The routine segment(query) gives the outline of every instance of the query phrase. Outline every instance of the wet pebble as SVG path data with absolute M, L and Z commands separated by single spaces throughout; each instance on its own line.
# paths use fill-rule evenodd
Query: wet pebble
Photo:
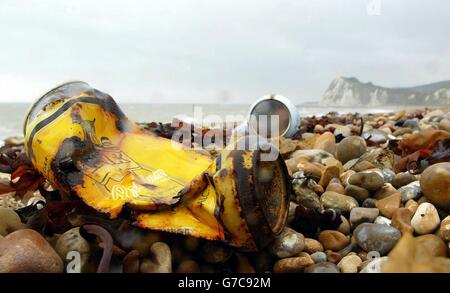
M 344 257 L 343 257 L 337 265 L 337 266 L 340 270 L 343 273 L 357 273 L 358 271 L 359 266 L 362 264 L 362 260 L 356 255 L 348 255 Z
M 375 224 L 369 223 L 363 223 L 357 227 L 354 231 L 353 235 L 355 238 L 356 242 L 363 250 L 367 252 L 376 251 L 383 255 L 390 251 L 395 244 L 400 238 L 401 234 L 399 230 L 393 227 L 386 225 Z
M 171 252 L 169 247 L 166 243 L 162 242 L 157 242 L 152 244 L 150 248 L 150 258 L 144 259 L 140 265 L 140 273 L 172 273 L 172 257 Z
M 283 231 L 270 245 L 269 249 L 273 255 L 279 258 L 284 258 L 293 256 L 299 254 L 304 249 L 305 243 L 305 239 L 303 235 L 288 227 L 286 227 Z
M 64 268 L 62 259 L 44 238 L 36 231 L 29 229 L 22 229 L 11 233 L 0 239 L 0 272 L 21 273 L 61 273 Z
M 384 183 L 384 178 L 377 172 L 360 172 L 351 176 L 348 181 L 350 184 L 359 186 L 369 191 L 375 191 L 382 187 Z
M 336 151 L 336 155 L 337 159 L 341 161 L 344 164 L 350 160 L 358 158 L 366 152 L 366 143 L 364 139 L 358 136 L 350 136 L 343 139 L 337 146 Z
M 318 209 L 322 207 L 319 196 L 312 190 L 310 188 L 302 186 L 303 185 L 296 185 L 294 184 L 293 188 L 296 196 L 296 202 L 301 205 L 308 208 Z
M 349 240 L 346 235 L 338 231 L 332 230 L 325 230 L 320 233 L 318 239 L 323 246 L 326 250 L 338 251 L 342 249 L 348 245 L 349 241 Z
M 447 217 L 443 219 L 440 225 L 440 234 L 443 239 L 447 241 L 450 241 L 450 216 L 447 216 Z
M 396 174 L 394 179 L 391 183 L 395 188 L 399 188 L 412 182 L 417 180 L 416 177 L 408 172 L 404 172 Z
M 391 219 L 381 216 L 378 216 L 374 221 L 375 224 L 388 225 L 388 226 L 391 225 Z
M 438 207 L 446 210 L 450 212 L 450 162 L 441 163 L 435 164 L 425 169 L 421 176 L 420 181 L 420 185 L 422 189 L 424 194 L 428 199 L 432 203 Z
M 311 238 L 305 238 L 305 242 L 304 251 L 308 253 L 308 254 L 312 254 L 316 252 L 322 252 L 324 251 L 324 247 L 323 246 L 318 240 Z
M 349 185 L 346 186 L 344 191 L 345 195 L 351 196 L 351 197 L 355 198 L 358 202 L 362 202 L 370 196 L 369 191 L 361 187 L 354 185 L 349 184 Z
M 419 181 L 414 181 L 412 182 L 399 188 L 398 191 L 402 196 L 402 201 L 403 203 L 406 202 L 411 199 L 416 199 L 420 197 L 421 191 L 421 187 Z
M 345 217 L 341 215 L 341 223 L 336 230 L 346 235 L 349 235 L 351 230 L 350 223 Z
M 22 223 L 18 214 L 11 209 L 7 208 L 0 207 L 0 234 L 1 236 L 5 236 L 10 233 L 14 232 L 14 231 L 26 228 L 26 225 Z
M 345 213 L 347 213 L 351 211 L 351 209 L 358 206 L 358 202 L 353 198 L 352 197 L 337 193 L 336 192 L 328 191 L 329 192 L 324 192 L 320 198 L 320 201 L 325 208 L 330 209 L 337 209 Z
M 392 218 L 391 226 L 392 226 L 398 229 L 403 233 L 413 233 L 414 229 L 411 224 L 411 220 L 413 216 L 413 214 L 409 209 L 405 208 L 399 208 L 393 213 Z
M 310 255 L 314 263 L 319 263 L 328 261 L 327 260 L 327 256 L 324 252 L 320 251 L 318 251 Z
M 80 254 L 81 268 L 80 266 L 81 272 L 87 267 L 90 255 L 90 246 L 87 240 L 82 237 L 80 233 L 79 227 L 75 227 L 63 233 L 58 239 L 55 245 L 55 250 L 64 261 L 66 264 L 72 261 L 72 258 L 68 257 L 70 252 L 75 251 Z
M 426 234 L 434 232 L 440 224 L 440 219 L 437 210 L 432 203 L 423 203 L 420 204 L 411 220 L 411 224 L 417 234 Z
M 379 210 L 376 208 L 368 208 L 356 207 L 351 210 L 350 215 L 350 222 L 353 228 L 354 227 L 355 227 L 362 223 L 363 223 L 367 222 L 372 223 L 379 214 Z
M 368 198 L 364 200 L 362 204 L 362 207 L 369 208 L 376 208 L 376 199 L 372 198 Z
M 315 264 L 314 264 L 307 267 L 304 271 L 304 273 L 340 273 L 340 271 L 338 267 L 334 264 L 330 262 L 323 262 Z
M 292 273 L 301 272 L 307 267 L 314 264 L 314 263 L 309 254 L 303 252 L 298 255 L 300 256 L 281 259 L 276 262 L 273 267 L 273 272 L 276 273 Z
M 400 207 L 401 203 L 402 196 L 398 193 L 393 193 L 395 194 L 390 195 L 387 197 L 380 200 L 377 200 L 376 205 L 376 206 L 379 210 L 381 214 L 382 215 L 388 218 L 391 218 L 394 212 Z

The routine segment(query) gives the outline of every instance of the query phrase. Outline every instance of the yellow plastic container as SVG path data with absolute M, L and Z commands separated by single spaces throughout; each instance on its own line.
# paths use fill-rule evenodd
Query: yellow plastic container
M 83 82 L 70 82 L 62 85 L 48 92 L 33 105 L 26 118 L 24 129 L 25 149 L 33 164 L 52 184 L 66 194 L 79 197 L 88 205 L 106 214 L 112 219 L 119 217 L 124 207 L 133 210 L 134 224 L 143 228 L 178 233 L 214 240 L 223 240 L 234 246 L 253 251 L 264 246 L 280 233 L 284 226 L 288 210 L 290 185 L 284 161 L 280 157 L 272 161 L 261 161 L 261 151 L 239 150 L 224 150 L 217 158 L 186 148 L 181 144 L 169 139 L 162 138 L 142 129 L 128 119 L 110 96 L 91 87 Z

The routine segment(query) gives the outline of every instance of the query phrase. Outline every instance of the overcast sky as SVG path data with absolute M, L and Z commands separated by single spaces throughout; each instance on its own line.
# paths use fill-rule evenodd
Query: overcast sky
M 365 82 L 369 81 L 386 86 L 409 86 L 450 79 L 450 1 L 392 0 L 305 1 L 295 0 L 218 0 L 114 1 L 60 1 L 0 0 L 0 101 L 7 102 L 14 101 L 31 102 L 48 89 L 67 80 L 83 80 L 110 94 L 119 102 L 211 102 L 248 103 L 266 93 L 279 93 L 299 102 L 318 99 L 335 76 L 354 76 Z

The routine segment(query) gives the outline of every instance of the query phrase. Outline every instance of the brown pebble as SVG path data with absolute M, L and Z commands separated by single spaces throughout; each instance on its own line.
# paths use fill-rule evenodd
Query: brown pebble
M 325 249 L 328 250 L 338 251 L 344 248 L 348 245 L 349 241 L 349 240 L 346 235 L 338 231 L 332 230 L 325 230 L 320 233 L 318 239 L 322 244 Z
M 312 254 L 316 252 L 320 252 L 324 251 L 324 248 L 320 242 L 315 239 L 309 238 L 305 238 L 305 240 L 304 251 L 308 253 L 308 254 Z
M 123 272 L 126 273 L 139 273 L 140 262 L 139 257 L 139 251 L 137 250 L 131 250 L 123 259 Z
M 314 262 L 308 254 L 304 252 L 303 252 L 297 257 L 293 257 L 281 259 L 277 261 L 274 265 L 273 270 L 274 273 L 294 273 L 303 271 L 307 266 L 314 264 Z
M 392 226 L 398 229 L 403 233 L 413 233 L 414 229 L 411 225 L 411 220 L 413 216 L 413 214 L 409 209 L 405 208 L 399 208 L 393 213 L 392 217 L 391 226 Z
M 325 252 L 327 256 L 327 260 L 332 263 L 337 265 L 342 258 L 342 255 L 336 252 L 330 250 L 326 250 Z
M 419 205 L 415 200 L 411 199 L 406 202 L 405 207 L 406 208 L 412 212 L 414 214 L 416 211 Z
M 382 215 L 388 218 L 391 218 L 393 214 L 400 206 L 402 197 L 400 193 L 394 193 L 385 198 L 381 199 L 382 200 L 377 200 L 376 205 Z
M 196 261 L 190 260 L 185 260 L 179 264 L 175 272 L 178 273 L 200 273 L 200 268 Z

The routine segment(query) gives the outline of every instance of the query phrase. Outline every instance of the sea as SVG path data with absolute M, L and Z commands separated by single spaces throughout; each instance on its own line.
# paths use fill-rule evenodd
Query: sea
M 244 119 L 248 113 L 250 105 L 244 104 L 133 104 L 125 103 L 119 105 L 123 112 L 132 120 L 138 122 L 171 122 L 174 117 L 202 117 L 204 121 L 222 119 L 222 121 L 238 121 Z M 11 136 L 22 136 L 25 117 L 31 105 L 26 103 L 0 103 L 0 141 Z M 301 117 L 326 114 L 331 111 L 342 113 L 374 113 L 391 112 L 399 109 L 392 107 L 367 108 L 359 107 L 335 107 L 301 106 L 297 107 Z

